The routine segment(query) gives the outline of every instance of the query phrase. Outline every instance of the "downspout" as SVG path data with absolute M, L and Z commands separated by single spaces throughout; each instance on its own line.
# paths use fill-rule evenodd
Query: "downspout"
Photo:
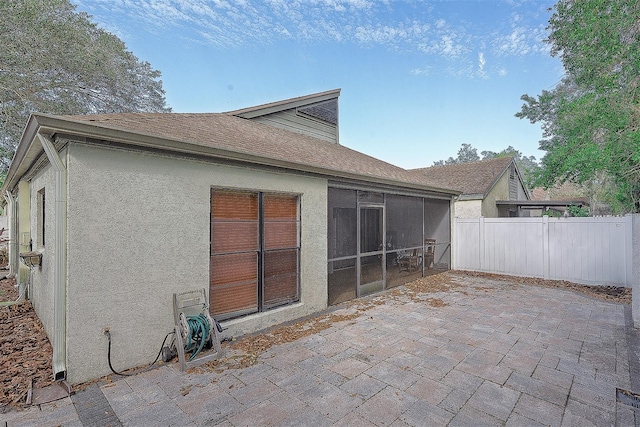
M 67 191 L 67 177 L 66 168 L 52 142 L 49 138 L 38 133 L 37 136 L 54 170 L 55 180 L 54 203 L 54 251 L 55 257 L 53 266 L 54 270 L 54 319 L 53 354 L 52 366 L 55 380 L 61 380 L 66 379 L 66 279 L 66 262 L 67 258 L 66 243 Z
M 7 190 L 4 196 L 6 201 L 7 201 L 9 214 L 9 232 L 10 236 L 9 247 L 9 260 L 10 276 L 12 277 L 18 275 L 19 261 L 18 238 L 18 226 L 17 222 L 18 218 L 16 201 L 10 191 Z
M 7 202 L 9 219 L 9 231 L 10 239 L 8 244 L 9 254 L 9 273 L 8 277 L 13 277 L 17 274 L 18 268 L 18 252 L 16 236 L 17 236 L 17 225 L 16 204 L 12 194 L 7 190 L 4 197 Z M 7 306 L 20 303 L 25 300 L 26 288 L 26 284 L 20 284 L 19 295 L 18 299 L 14 301 L 0 303 L 0 306 Z

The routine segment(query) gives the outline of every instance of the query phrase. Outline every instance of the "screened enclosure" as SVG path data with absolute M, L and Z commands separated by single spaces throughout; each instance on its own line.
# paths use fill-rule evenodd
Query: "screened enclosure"
M 451 256 L 450 243 L 450 201 L 430 198 L 349 189 L 329 188 L 328 201 L 328 303 L 334 304 L 404 284 L 423 276 L 449 269 Z

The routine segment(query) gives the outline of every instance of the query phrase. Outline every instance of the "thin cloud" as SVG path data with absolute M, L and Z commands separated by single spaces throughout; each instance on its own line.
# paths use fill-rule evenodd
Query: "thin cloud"
M 409 71 L 410 74 L 416 76 L 427 76 L 431 75 L 432 69 L 431 67 L 427 66 L 426 67 L 420 68 L 415 68 Z
M 483 51 L 478 54 L 478 71 L 479 75 L 484 76 L 486 76 L 486 73 L 484 69 L 486 62 Z
M 496 54 L 503 56 L 524 56 L 532 54 L 549 54 L 549 47 L 544 41 L 548 35 L 545 26 L 541 25 L 531 27 L 524 25 L 522 16 L 518 14 L 513 14 L 510 21 L 510 30 L 502 34 L 495 34 L 492 45 Z
M 376 46 L 393 50 L 419 54 L 418 59 L 431 58 L 436 65 L 438 57 L 449 62 L 440 66 L 442 72 L 450 73 L 450 69 L 456 69 L 456 74 L 479 75 L 486 73 L 485 46 L 496 56 L 519 56 L 549 53 L 543 41 L 546 36 L 544 27 L 527 27 L 525 17 L 515 11 L 520 5 L 513 5 L 514 12 L 505 31 L 488 32 L 465 21 L 446 20 L 438 15 L 438 4 L 413 0 L 400 1 L 348 0 L 266 0 L 262 1 L 238 0 L 72 0 L 84 10 L 104 10 L 115 16 L 127 16 L 151 33 L 161 35 L 169 27 L 190 43 L 208 44 L 225 50 L 254 45 L 268 45 L 283 40 L 315 41 L 348 44 L 365 47 Z M 118 27 L 114 22 L 98 22 L 114 34 L 128 34 L 127 30 Z M 473 57 L 482 48 L 482 56 Z M 436 71 L 430 68 L 429 74 Z M 417 75 L 425 75 L 411 71 Z

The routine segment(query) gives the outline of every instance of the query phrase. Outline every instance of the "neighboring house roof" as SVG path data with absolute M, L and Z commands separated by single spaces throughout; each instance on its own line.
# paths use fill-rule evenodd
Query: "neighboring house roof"
M 256 164 L 322 175 L 328 178 L 347 179 L 454 195 L 459 193 L 455 190 L 448 189 L 401 168 L 340 145 L 248 120 L 226 113 L 125 113 L 81 116 L 54 116 L 34 113 L 30 118 L 7 175 L 2 191 L 13 188 L 21 177 L 42 154 L 42 148 L 35 134 L 73 136 L 99 143 L 114 145 L 120 144 L 131 147 L 144 147 L 150 149 Z
M 571 183 L 565 183 L 549 189 L 545 189 L 541 187 L 534 188 L 532 192 L 533 196 L 529 203 L 519 205 L 520 208 L 536 209 L 538 208 L 544 210 L 551 208 L 565 208 L 572 205 L 581 207 L 586 206 L 590 206 L 590 199 L 582 195 L 578 185 Z
M 545 189 L 541 187 L 537 187 L 533 189 L 533 200 L 588 200 L 588 197 L 584 197 L 584 191 L 578 184 L 567 182 L 548 189 Z
M 530 209 L 541 209 L 545 210 L 549 207 L 565 207 L 575 205 L 580 207 L 585 206 L 589 206 L 588 200 L 580 199 L 576 199 L 574 200 L 522 200 L 500 201 L 496 201 L 496 205 L 501 206 L 505 206 L 518 207 Z
M 541 187 L 535 187 L 532 191 L 532 196 L 531 200 L 538 201 L 546 200 L 550 200 L 549 192 L 543 188 Z
M 462 193 L 461 198 L 468 199 L 480 199 L 485 197 L 491 190 L 500 178 L 509 168 L 515 162 L 513 157 L 500 157 L 491 159 L 478 161 L 415 169 L 412 170 L 416 175 L 421 176 L 429 182 L 437 186 L 456 189 Z

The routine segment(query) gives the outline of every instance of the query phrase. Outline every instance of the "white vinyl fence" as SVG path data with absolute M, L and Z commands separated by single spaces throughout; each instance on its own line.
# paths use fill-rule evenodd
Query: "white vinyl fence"
M 454 224 L 453 269 L 468 270 L 569 281 L 586 284 L 612 285 L 632 287 L 633 281 L 633 239 L 634 217 L 630 215 L 622 217 L 555 218 L 474 218 L 470 219 L 456 218 Z

